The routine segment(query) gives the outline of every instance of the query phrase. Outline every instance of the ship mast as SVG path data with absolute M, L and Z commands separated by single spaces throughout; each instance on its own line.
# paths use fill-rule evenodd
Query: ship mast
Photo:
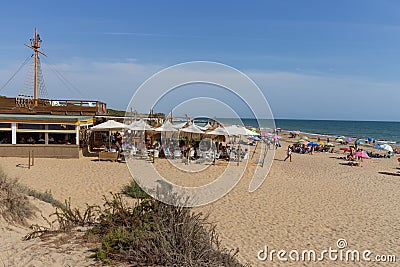
M 24 45 L 26 46 L 34 51 L 33 57 L 34 61 L 34 94 L 33 101 L 34 99 L 34 104 L 36 107 L 38 103 L 39 87 L 39 63 L 38 65 L 39 58 L 39 54 L 41 54 L 47 57 L 47 55 L 42 52 L 38 50 L 40 48 L 42 41 L 40 38 L 39 34 L 37 32 L 36 27 L 34 30 L 34 37 L 30 39 L 30 45 L 26 44 Z

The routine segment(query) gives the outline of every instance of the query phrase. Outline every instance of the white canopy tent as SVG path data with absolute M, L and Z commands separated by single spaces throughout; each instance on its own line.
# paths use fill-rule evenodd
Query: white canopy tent
M 184 127 L 186 127 L 184 126 L 188 123 L 186 122 L 181 122 L 183 123 L 176 124 L 172 124 L 174 128 L 178 130 Z
M 127 125 L 113 120 L 109 120 L 105 122 L 94 126 L 91 129 L 91 130 L 96 131 L 108 131 L 109 133 L 109 138 L 108 136 L 109 142 L 109 146 L 111 142 L 111 131 L 115 131 L 120 130 L 127 129 L 130 127 Z
M 129 128 L 129 126 L 125 124 L 111 120 L 109 120 L 105 122 L 94 126 L 91 129 L 94 131 L 105 131 L 120 130 Z
M 176 132 L 178 131 L 171 122 L 167 120 L 167 121 L 164 122 L 162 126 L 159 127 L 154 129 L 155 131 L 162 132 Z
M 140 131 L 153 130 L 153 128 L 151 126 L 141 119 L 139 121 L 135 121 L 131 124 L 129 125 L 129 129 L 135 131 Z
M 246 127 L 242 126 L 235 125 L 231 125 L 226 127 L 225 128 L 226 132 L 227 131 L 229 136 L 253 136 L 258 134 L 254 132 L 247 129 Z

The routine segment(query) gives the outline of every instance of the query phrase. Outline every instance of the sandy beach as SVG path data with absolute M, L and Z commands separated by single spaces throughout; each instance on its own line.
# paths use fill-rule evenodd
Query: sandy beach
M 242 263 L 249 263 L 254 266 L 378 266 L 375 262 L 367 262 L 346 263 L 327 259 L 317 262 L 297 261 L 281 262 L 276 257 L 262 261 L 257 258 L 258 252 L 268 246 L 268 250 L 314 250 L 318 253 L 329 248 L 338 249 L 337 244 L 338 239 L 346 239 L 347 245 L 343 250 L 349 249 L 363 251 L 372 250 L 371 259 L 377 255 L 395 255 L 400 258 L 399 238 L 400 234 L 400 176 L 383 175 L 378 172 L 398 172 L 399 165 L 395 157 L 388 159 L 365 159 L 361 164 L 361 168 L 342 165 L 345 161 L 339 158 L 343 152 L 333 153 L 293 154 L 293 162 L 285 161 L 287 142 L 283 140 L 282 147 L 277 149 L 271 170 L 261 187 L 253 193 L 248 193 L 248 186 L 255 166 L 248 166 L 242 179 L 230 193 L 212 204 L 197 208 L 194 210 L 212 213 L 210 218 L 216 225 L 224 246 L 231 248 L 239 248 L 239 258 Z M 111 192 L 120 192 L 122 187 L 130 182 L 131 176 L 125 163 L 98 161 L 93 158 L 82 157 L 78 159 L 35 159 L 35 165 L 30 169 L 16 166 L 26 163 L 27 159 L 17 158 L 1 158 L 1 166 L 10 177 L 18 178 L 21 183 L 42 192 L 49 190 L 57 200 L 71 199 L 72 205 L 81 208 L 88 204 L 101 204 L 103 197 Z M 95 261 L 85 258 L 90 255 L 89 249 L 78 248 L 74 245 L 66 246 L 67 256 L 39 240 L 23 241 L 19 240 L 28 229 L 8 227 L 3 221 L 0 228 L 2 240 L 5 244 L 0 251 L 0 262 L 12 262 L 14 266 L 87 266 L 94 265 Z M 166 159 L 157 159 L 154 166 L 164 174 L 174 176 L 173 182 L 189 185 L 209 182 L 217 174 L 223 172 L 224 166 L 210 166 L 200 173 L 191 175 L 181 171 L 176 171 Z M 47 214 L 53 209 L 47 204 L 36 204 Z M 379 266 L 396 266 L 396 263 L 379 263 Z

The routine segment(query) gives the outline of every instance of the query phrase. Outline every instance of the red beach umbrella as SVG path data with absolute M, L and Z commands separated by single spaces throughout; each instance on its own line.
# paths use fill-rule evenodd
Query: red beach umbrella
M 344 148 L 340 148 L 340 150 L 346 151 L 350 151 L 350 149 L 345 147 Z

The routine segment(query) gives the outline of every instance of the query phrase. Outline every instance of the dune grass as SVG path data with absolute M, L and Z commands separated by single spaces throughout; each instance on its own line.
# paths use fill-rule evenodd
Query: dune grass
M 22 188 L 16 179 L 12 179 L 7 176 L 1 168 L 0 171 L 0 216 L 9 223 L 25 225 L 27 224 L 27 219 L 32 218 L 34 215 L 35 208 L 29 201 L 27 196 L 23 192 Z

